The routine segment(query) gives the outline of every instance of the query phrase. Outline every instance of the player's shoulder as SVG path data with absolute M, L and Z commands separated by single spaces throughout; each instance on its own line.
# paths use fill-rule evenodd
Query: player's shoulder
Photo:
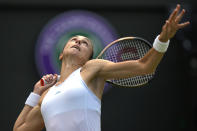
M 82 66 L 82 70 L 85 70 L 89 72 L 89 71 L 92 72 L 92 71 L 95 72 L 99 72 L 104 66 L 105 65 L 106 65 L 109 61 L 101 59 L 93 59 L 88 61 L 87 61 L 83 67 Z
M 110 61 L 102 59 L 94 59 L 87 61 L 84 66 L 87 67 L 93 67 L 91 66 L 95 67 L 99 67 L 104 65 L 110 62 Z
M 109 63 L 114 63 L 112 62 L 107 60 L 101 59 L 94 59 L 87 61 L 83 67 L 82 66 L 82 70 L 89 72 L 98 73 L 107 65 L 111 64 Z

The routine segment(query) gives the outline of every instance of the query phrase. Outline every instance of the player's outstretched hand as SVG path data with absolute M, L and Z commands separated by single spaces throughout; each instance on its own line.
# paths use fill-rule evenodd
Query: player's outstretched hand
M 159 40 L 162 42 L 166 42 L 173 37 L 174 37 L 174 36 L 179 29 L 183 28 L 191 23 L 189 21 L 182 23 L 180 23 L 181 20 L 185 12 L 185 9 L 182 9 L 182 11 L 180 11 L 181 6 L 178 3 L 176 7 L 174 10 L 171 14 L 167 21 L 166 22 L 163 26 L 162 28 L 162 32 L 160 33 Z
M 57 79 L 58 75 L 56 74 L 52 75 L 54 74 L 48 74 L 42 77 L 42 79 L 44 79 L 47 83 L 43 86 L 41 85 L 41 81 L 39 80 L 34 86 L 34 91 L 33 92 L 39 95 L 42 95 L 43 92 L 54 85 L 57 81 Z

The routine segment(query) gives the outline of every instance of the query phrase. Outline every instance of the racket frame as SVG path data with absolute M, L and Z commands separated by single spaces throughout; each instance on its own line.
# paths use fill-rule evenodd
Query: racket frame
M 115 44 L 120 41 L 127 40 L 137 39 L 143 41 L 144 41 L 144 43 L 148 45 L 150 48 L 151 50 L 152 46 L 147 40 L 146 40 L 142 38 L 138 37 L 124 37 L 119 39 L 118 39 L 112 42 L 106 46 L 96 58 L 97 59 L 102 59 L 102 56 L 107 49 L 111 46 Z M 131 87 L 127 86 L 119 85 L 112 82 L 110 81 L 112 80 L 106 80 L 106 82 L 113 86 L 118 87 L 128 88 L 133 87 L 131 88 L 139 87 L 143 86 L 151 82 L 154 77 L 153 77 L 149 80 L 147 81 L 149 82 L 144 83 L 134 86 L 129 86 Z M 149 75 L 153 75 L 156 73 L 154 72 L 155 73 L 151 74 Z M 126 78 L 119 78 L 122 79 L 128 79 Z M 138 76 L 133 76 L 136 77 Z M 131 78 L 133 77 L 128 77 Z

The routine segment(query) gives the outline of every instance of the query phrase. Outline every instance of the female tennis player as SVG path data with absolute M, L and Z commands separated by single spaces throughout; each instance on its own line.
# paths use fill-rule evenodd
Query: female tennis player
M 120 78 L 124 78 L 153 73 L 161 60 L 168 47 L 169 41 L 175 34 L 180 29 L 190 24 L 188 23 L 190 22 L 180 23 L 180 21 L 185 12 L 184 8 L 179 14 L 180 5 L 177 6 L 163 26 L 160 35 L 155 40 L 153 44 L 153 48 L 143 57 L 141 59 L 115 63 L 107 60 L 100 59 L 88 60 L 91 58 L 93 51 L 93 47 L 91 41 L 87 38 L 83 36 L 76 36 L 70 39 L 67 43 L 59 57 L 62 62 L 60 78 L 57 82 L 57 74 L 51 74 L 43 76 L 43 79 L 47 82 L 43 87 L 39 81 L 35 84 L 34 89 L 26 101 L 23 109 L 15 123 L 13 130 L 16 131 L 39 131 L 46 127 L 47 131 L 100 131 L 101 129 L 100 121 L 101 105 L 100 101 L 102 97 L 105 81 L 109 79 Z

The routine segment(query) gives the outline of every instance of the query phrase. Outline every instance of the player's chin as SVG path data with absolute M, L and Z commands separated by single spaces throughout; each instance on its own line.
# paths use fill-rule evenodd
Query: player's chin
M 72 55 L 75 55 L 80 54 L 80 51 L 77 49 L 72 48 L 68 50 L 67 49 L 66 54 Z
M 70 56 L 74 57 L 72 58 L 77 58 L 82 59 L 82 55 L 81 52 L 77 51 L 72 51 L 71 53 L 70 51 Z

